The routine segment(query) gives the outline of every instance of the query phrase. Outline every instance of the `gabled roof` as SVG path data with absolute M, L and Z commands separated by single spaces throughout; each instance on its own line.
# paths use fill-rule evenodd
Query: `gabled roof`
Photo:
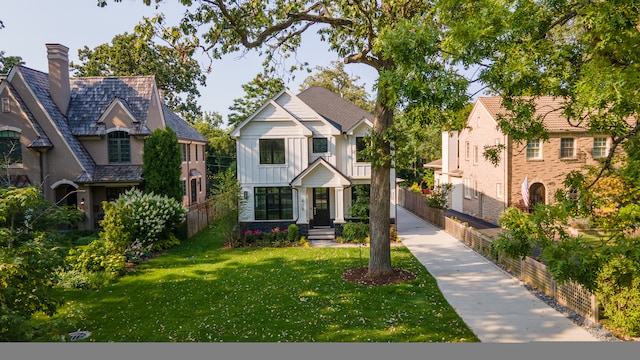
M 541 118 L 546 129 L 550 132 L 568 132 L 566 131 L 582 132 L 588 129 L 583 125 L 577 127 L 570 124 L 562 113 L 564 104 L 563 98 L 545 96 L 534 98 L 536 109 L 535 116 Z M 502 105 L 502 97 L 494 96 L 496 97 L 479 97 L 478 100 L 490 114 L 497 122 L 499 115 L 506 115 L 507 111 Z
M 58 130 L 63 140 L 69 147 L 81 166 L 87 173 L 92 174 L 96 165 L 95 162 L 81 142 L 74 136 L 65 116 L 61 114 L 58 108 L 54 103 L 49 94 L 49 84 L 48 75 L 42 72 L 19 65 L 18 66 L 21 74 L 38 101 L 42 106 Z
M 323 167 L 327 169 L 332 172 L 334 176 L 338 178 L 342 186 L 350 186 L 351 182 L 345 175 L 333 166 L 323 158 L 319 157 L 314 161 L 304 170 L 293 179 L 291 180 L 290 185 L 295 187 L 298 186 L 302 186 L 302 182 L 304 178 L 318 168 Z
M 155 76 L 123 76 L 121 77 L 98 77 L 70 78 L 71 97 L 67 117 L 74 134 L 79 136 L 96 135 L 104 135 L 103 130 L 98 124 L 99 120 L 115 99 L 118 99 L 139 124 L 138 129 L 132 129 L 132 135 L 143 135 L 151 133 L 146 125 L 148 111 L 155 87 Z
M 11 93 L 13 93 L 16 100 L 20 108 L 27 116 L 34 129 L 38 136 L 28 147 L 35 148 L 52 148 L 53 145 L 27 106 L 9 81 L 5 83 Z
M 197 131 L 184 120 L 179 116 L 168 108 L 167 106 L 163 104 L 162 108 L 166 124 L 166 126 L 172 129 L 176 134 L 179 139 L 184 140 L 188 140 L 204 142 L 208 142 L 208 139 Z
M 311 130 L 292 114 L 274 100 L 287 91 L 288 90 L 284 89 L 275 96 L 266 102 L 258 109 L 254 113 L 249 116 L 231 131 L 230 136 L 233 137 L 238 137 L 241 133 L 241 129 L 255 118 L 259 114 L 265 109 L 270 106 L 274 107 L 276 111 L 278 111 L 283 114 L 291 121 L 298 125 L 302 128 L 302 131 L 305 136 L 312 136 L 313 134 Z
M 374 115 L 342 98 L 337 94 L 323 87 L 315 86 L 307 89 L 299 93 L 297 97 L 319 114 L 332 123 L 343 132 L 351 128 L 364 118 L 368 119 L 372 123 L 374 119 Z

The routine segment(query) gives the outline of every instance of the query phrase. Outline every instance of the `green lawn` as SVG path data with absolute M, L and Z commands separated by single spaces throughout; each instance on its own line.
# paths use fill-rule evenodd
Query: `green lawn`
M 65 299 L 65 305 L 59 309 L 58 319 L 74 319 L 74 329 L 60 329 L 60 333 L 82 330 L 91 331 L 91 338 L 82 341 L 116 342 L 365 342 L 478 342 L 477 338 L 445 300 L 437 287 L 435 280 L 404 246 L 392 247 L 392 261 L 394 266 L 414 271 L 418 279 L 402 284 L 372 287 L 352 284 L 341 279 L 343 271 L 368 264 L 368 248 L 313 248 L 265 248 L 221 249 L 223 242 L 215 229 L 205 230 L 172 250 L 138 267 L 135 272 L 120 278 L 117 282 L 98 291 L 56 289 Z

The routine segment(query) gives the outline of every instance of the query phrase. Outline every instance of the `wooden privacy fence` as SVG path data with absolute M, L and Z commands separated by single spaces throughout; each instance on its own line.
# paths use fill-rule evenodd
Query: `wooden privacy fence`
M 187 217 L 187 234 L 189 238 L 194 235 L 214 221 L 217 213 L 214 200 L 209 200 L 204 203 L 196 204 L 192 205 L 188 208 Z
M 426 205 L 426 195 L 413 192 L 405 188 L 398 188 L 398 204 L 414 213 L 423 219 L 441 228 L 444 227 L 445 211 L 440 209 L 431 208 Z
M 530 257 L 523 259 L 513 259 L 503 256 L 497 257 L 491 250 L 492 239 L 476 230 L 464 224 L 445 216 L 443 210 L 441 215 L 433 215 L 439 210 L 426 207 L 426 203 L 424 195 L 411 192 L 401 187 L 398 192 L 398 204 L 425 220 L 442 228 L 454 237 L 466 244 L 471 248 L 504 267 L 509 271 L 519 277 L 521 281 L 533 287 L 556 300 L 560 304 L 572 310 L 578 314 L 597 323 L 599 319 L 597 297 L 577 283 L 571 282 L 560 284 L 556 282 L 543 264 Z

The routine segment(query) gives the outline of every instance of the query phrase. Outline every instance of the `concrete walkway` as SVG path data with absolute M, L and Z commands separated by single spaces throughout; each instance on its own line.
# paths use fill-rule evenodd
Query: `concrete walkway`
M 495 343 L 547 342 L 554 341 L 599 341 L 598 339 L 529 292 L 518 280 L 466 246 L 461 242 L 444 231 L 424 221 L 399 205 L 397 211 L 397 226 L 399 236 L 403 243 L 435 278 L 446 299 L 482 342 Z

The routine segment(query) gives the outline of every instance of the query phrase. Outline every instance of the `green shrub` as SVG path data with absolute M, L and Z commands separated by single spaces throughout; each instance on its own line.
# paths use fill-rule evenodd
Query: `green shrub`
M 348 222 L 343 225 L 342 237 L 348 242 L 364 243 L 369 235 L 369 224 L 362 222 Z
M 640 336 L 640 266 L 638 262 L 631 258 L 619 255 L 611 258 L 602 268 L 597 277 L 598 289 L 597 295 L 599 300 L 603 307 L 603 315 L 607 317 L 613 327 L 618 328 L 622 328 L 625 334 L 634 337 Z
M 65 288 L 70 288 L 96 290 L 99 289 L 113 281 L 117 276 L 111 273 L 103 271 L 91 272 L 83 272 L 75 269 L 71 269 L 66 271 L 60 271 L 58 274 L 58 286 Z
M 155 242 L 152 247 L 151 250 L 156 251 L 160 251 L 168 249 L 180 244 L 180 239 L 176 236 L 175 235 L 170 233 L 165 239 L 162 239 Z
M 448 209 L 448 198 L 450 193 L 452 189 L 452 184 L 446 183 L 437 186 L 434 191 L 426 195 L 426 205 L 431 208 L 440 209 L 444 210 Z
M 299 237 L 300 237 L 299 230 L 298 226 L 296 224 L 292 224 L 288 226 L 287 233 L 287 238 L 290 243 L 294 243 L 294 242 L 298 241 Z
M 92 242 L 86 246 L 70 250 L 66 259 L 68 264 L 75 270 L 82 272 L 96 272 L 103 271 L 114 274 L 119 274 L 125 269 L 125 261 L 124 250 L 121 250 L 112 243 L 102 238 Z

